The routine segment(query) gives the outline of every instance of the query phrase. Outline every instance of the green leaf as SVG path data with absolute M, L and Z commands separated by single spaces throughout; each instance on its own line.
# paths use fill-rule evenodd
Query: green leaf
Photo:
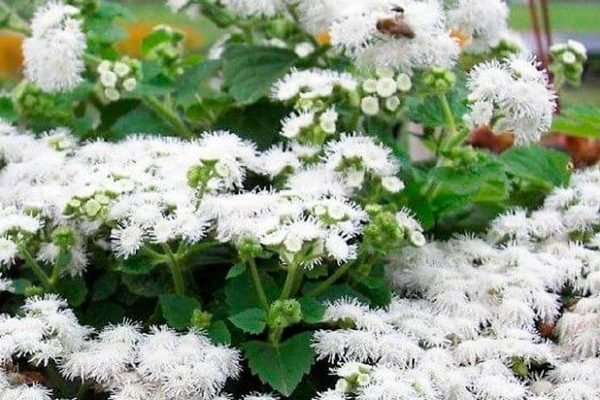
M 18 118 L 18 114 L 15 108 L 11 97 L 7 96 L 0 96 L 0 118 L 9 122 L 15 122 Z
M 114 23 L 112 19 L 96 15 L 90 17 L 85 20 L 84 27 L 88 40 L 105 44 L 111 44 L 127 38 L 127 31 L 120 26 Z
M 480 181 L 474 178 L 472 172 L 464 168 L 446 167 L 438 167 L 433 169 L 430 174 L 433 181 L 455 193 L 466 196 L 474 193 L 478 191 L 480 186 Z
M 228 88 L 230 94 L 241 104 L 250 104 L 269 94 L 271 88 L 274 82 L 284 76 L 297 61 L 298 57 L 293 51 L 269 46 L 254 46 L 239 44 L 231 44 L 226 47 L 223 57 L 224 86 Z
M 260 308 L 261 305 L 256 293 L 252 280 L 247 271 L 242 274 L 226 281 L 225 292 L 226 303 L 231 307 L 231 314 L 238 314 L 249 308 Z M 267 299 L 271 302 L 278 298 L 281 290 L 273 280 L 272 278 L 262 272 L 260 276 Z
M 123 260 L 119 260 L 117 266 L 117 270 L 125 274 L 138 275 L 146 275 L 154 271 L 156 267 L 160 264 L 160 261 L 153 260 L 149 257 L 145 256 L 136 256 Z
M 303 375 L 309 372 L 315 360 L 314 352 L 310 345 L 311 345 L 312 332 L 304 332 L 294 336 L 283 343 L 274 344 L 257 341 L 249 341 L 243 345 L 245 355 L 248 360 L 249 366 L 253 374 L 257 375 L 263 383 L 267 383 L 273 388 L 285 396 L 290 396 L 302 379 Z
M 197 299 L 175 294 L 166 294 L 160 296 L 160 303 L 163 315 L 171 327 L 178 329 L 182 329 L 189 326 L 192 314 L 195 309 L 200 308 L 200 304 Z
M 111 301 L 101 301 L 99 302 L 92 303 L 83 316 L 82 321 L 84 323 L 98 328 L 103 327 L 110 323 L 118 323 L 122 322 L 124 317 L 126 314 L 124 309 L 118 303 Z
M 226 279 L 231 279 L 236 277 L 242 274 L 246 271 L 246 264 L 242 262 L 243 263 L 238 263 L 232 266 L 227 275 L 226 274 Z
M 314 324 L 322 322 L 323 316 L 325 312 L 325 307 L 323 303 L 313 298 L 303 297 L 299 299 L 300 305 L 301 303 L 302 317 L 303 321 L 310 324 Z
M 85 301 L 88 291 L 85 281 L 68 277 L 59 280 L 56 286 L 57 292 L 65 298 L 72 307 L 76 307 L 81 305 Z
M 154 275 L 134 275 L 122 274 L 121 279 L 128 291 L 136 295 L 146 297 L 157 297 L 166 290 L 164 282 L 160 281 L 158 277 Z
M 181 104 L 188 105 L 195 102 L 195 96 L 200 83 L 217 71 L 221 64 L 220 60 L 207 60 L 198 64 L 191 68 L 178 78 L 175 90 L 176 92 L 175 97 L 178 103 Z
M 563 109 L 560 115 L 557 115 L 554 119 L 551 131 L 556 132 L 566 133 L 572 136 L 587 138 L 600 138 L 600 107 L 588 104 L 584 105 L 579 105 Z
M 234 315 L 229 318 L 229 321 L 233 323 L 235 326 L 244 331 L 253 334 L 259 334 L 263 332 L 266 326 L 266 320 L 267 316 L 265 312 L 261 309 L 255 308 L 251 308 L 239 313 Z
M 142 133 L 149 134 L 167 134 L 172 132 L 172 129 L 148 109 L 142 106 L 139 106 L 119 118 L 118 119 L 111 128 L 114 134 L 121 138 L 131 134 L 138 134 Z
M 215 343 L 219 344 L 228 345 L 231 343 L 231 335 L 224 321 L 215 321 L 208 327 L 207 332 L 208 337 Z
M 118 275 L 114 273 L 106 273 L 98 278 L 93 284 L 92 295 L 92 301 L 105 300 L 110 296 L 115 293 L 118 287 L 120 280 Z
M 14 293 L 17 294 L 25 294 L 26 289 L 32 286 L 33 286 L 33 284 L 30 280 L 22 278 L 12 280 L 13 284 Z
M 162 43 L 169 42 L 171 41 L 172 35 L 165 30 L 161 29 L 152 32 L 142 39 L 141 46 L 141 52 L 144 57 L 149 54 L 154 48 Z
M 276 139 L 281 128 L 281 120 L 289 113 L 289 109 L 281 105 L 274 104 L 264 100 L 250 106 L 239 108 L 232 108 L 227 112 L 220 116 L 215 123 L 214 129 L 223 129 L 232 131 L 242 137 L 250 140 L 257 144 L 260 149 L 265 149 L 272 145 Z
M 517 147 L 513 148 L 499 156 L 499 160 L 510 175 L 544 186 L 548 189 L 553 187 L 567 184 L 570 176 L 568 167 L 569 157 L 565 154 L 555 150 L 535 145 L 526 147 Z

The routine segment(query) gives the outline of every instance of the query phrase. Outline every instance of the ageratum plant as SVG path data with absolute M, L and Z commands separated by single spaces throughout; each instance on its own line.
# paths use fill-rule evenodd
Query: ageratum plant
M 500 0 L 296 1 L 191 0 L 166 2 L 173 10 L 208 19 L 224 34 L 206 54 L 185 52 L 182 31 L 160 24 L 142 42 L 139 60 L 119 53 L 114 45 L 124 36 L 118 22 L 131 14 L 117 3 L 91 0 L 40 3 L 29 22 L 0 1 L 4 27 L 24 33 L 24 80 L 6 88 L 0 99 L 0 309 L 0 400 L 101 399 L 121 400 L 300 399 L 537 399 L 598 398 L 600 388 L 594 378 L 600 346 L 597 323 L 598 171 L 582 172 L 569 184 L 568 156 L 536 144 L 551 126 L 556 97 L 546 74 L 507 28 L 508 6 Z M 573 42 L 553 48 L 553 71 L 565 81 L 576 82 L 586 55 L 581 45 Z M 471 133 L 483 130 L 508 142 L 509 151 L 499 154 L 472 146 Z

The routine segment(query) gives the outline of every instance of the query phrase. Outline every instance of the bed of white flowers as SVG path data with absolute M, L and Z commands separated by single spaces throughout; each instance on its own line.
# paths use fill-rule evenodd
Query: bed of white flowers
M 557 97 L 547 74 L 507 27 L 508 7 L 502 0 L 168 0 L 170 9 L 212 21 L 224 34 L 207 52 L 186 52 L 183 32 L 160 24 L 142 42 L 139 60 L 119 54 L 114 44 L 124 36 L 117 22 L 131 14 L 117 3 L 96 0 L 42 2 L 28 19 L 0 1 L 3 27 L 23 33 L 24 80 L 13 86 L 4 84 L 0 104 L 0 400 L 134 400 L 301 399 L 588 400 L 600 398 L 600 169 L 572 172 L 566 154 L 536 144 L 551 128 Z M 584 46 L 572 41 L 551 48 L 555 84 L 578 83 L 586 55 Z M 501 155 L 471 146 L 470 134 L 477 129 L 508 137 L 513 146 Z

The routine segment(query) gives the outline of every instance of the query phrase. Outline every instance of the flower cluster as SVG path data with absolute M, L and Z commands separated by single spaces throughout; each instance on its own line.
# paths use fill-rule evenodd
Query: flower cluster
M 523 58 L 513 57 L 499 62 L 495 60 L 477 65 L 470 73 L 468 81 L 470 108 L 470 113 L 465 116 L 467 123 L 474 128 L 487 124 L 495 133 L 502 133 L 509 132 L 514 133 L 516 144 L 525 144 L 539 141 L 541 135 L 547 132 L 550 127 L 555 106 L 555 93 L 549 86 L 547 75 L 538 69 L 536 63 Z
M 138 325 L 126 324 L 106 327 L 94 340 L 88 340 L 80 350 L 72 353 L 61 365 L 62 373 L 70 379 L 77 378 L 96 381 L 114 398 L 132 399 L 161 398 L 172 400 L 181 400 L 191 398 L 210 399 L 219 394 L 227 378 L 235 378 L 240 370 L 238 352 L 229 348 L 212 345 L 207 338 L 195 332 L 179 334 L 166 327 L 153 327 L 149 334 L 142 334 Z
M 551 46 L 550 53 L 552 60 L 552 64 L 549 68 L 555 75 L 555 79 L 564 80 L 572 84 L 577 85 L 581 83 L 581 77 L 584 67 L 583 65 L 587 59 L 587 51 L 584 45 L 574 40 L 570 40 L 565 43 L 561 43 Z
M 47 295 L 43 297 L 30 297 L 21 308 L 22 315 L 14 317 L 0 314 L 0 398 L 4 400 L 29 399 L 51 400 L 51 391 L 40 384 L 26 385 L 26 379 L 19 379 L 28 371 L 13 370 L 13 362 L 20 358 L 35 366 L 46 366 L 50 363 L 57 365 L 64 378 L 71 380 L 78 378 L 97 382 L 96 391 L 109 393 L 113 399 L 163 399 L 174 400 L 190 398 L 211 399 L 220 394 L 226 380 L 237 376 L 240 370 L 238 352 L 226 347 L 212 345 L 206 337 L 196 332 L 191 331 L 185 334 L 179 334 L 165 327 L 152 327 L 149 334 L 143 334 L 138 325 L 126 323 L 106 327 L 93 338 L 91 329 L 80 325 L 65 301 L 54 295 Z
M 376 71 L 376 78 L 366 78 L 362 83 L 361 88 L 364 94 L 360 101 L 361 111 L 366 115 L 378 115 L 381 109 L 389 113 L 393 113 L 398 110 L 401 104 L 401 100 L 400 96 L 410 91 L 412 87 L 411 77 L 403 72 L 396 74 L 390 68 L 378 68 Z
M 319 161 L 305 162 L 306 146 L 293 143 L 286 147 L 277 146 L 258 155 L 253 144 L 227 132 L 205 133 L 201 139 L 189 142 L 174 139 L 134 137 L 119 144 L 95 142 L 73 147 L 72 141 L 63 130 L 52 132 L 40 139 L 17 133 L 14 128 L 4 124 L 0 141 L 1 154 L 6 164 L 0 177 L 1 203 L 15 205 L 2 210 L 0 221 L 2 265 L 9 266 L 16 257 L 24 258 L 26 250 L 43 263 L 54 264 L 63 250 L 71 253 L 70 261 L 61 273 L 80 274 L 87 264 L 85 244 L 88 238 L 98 244 L 109 240 L 112 251 L 118 256 L 126 258 L 135 254 L 145 245 L 160 245 L 176 239 L 191 244 L 213 234 L 219 241 L 237 244 L 243 239 L 252 238 L 276 252 L 288 263 L 301 253 L 308 266 L 327 258 L 342 262 L 355 258 L 355 245 L 351 240 L 361 233 L 367 215 L 351 200 L 366 184 L 377 185 L 391 192 L 398 192 L 404 186 L 396 176 L 399 167 L 390 150 L 377 143 L 373 138 L 352 134 L 330 141 L 325 146 L 309 149 L 310 155 L 323 158 Z M 246 173 L 250 172 L 283 178 L 278 190 L 261 189 L 242 191 Z M 110 238 L 99 237 L 104 227 L 110 227 Z
M 123 92 L 131 92 L 136 89 L 138 82 L 138 76 L 140 67 L 139 62 L 126 58 L 122 60 L 114 62 L 108 60 L 104 60 L 98 65 L 97 70 L 99 77 L 99 81 L 102 88 L 102 92 L 105 98 L 109 101 L 118 101 L 121 97 Z
M 331 372 L 340 378 L 335 389 L 321 393 L 319 399 L 345 399 L 354 394 L 360 399 L 414 398 L 441 399 L 455 398 L 468 399 L 546 399 L 597 398 L 600 388 L 593 374 L 600 365 L 599 294 L 600 258 L 597 252 L 599 245 L 597 230 L 600 223 L 598 188 L 600 181 L 600 170 L 595 169 L 575 174 L 569 187 L 556 189 L 546 200 L 544 207 L 529 214 L 524 211 L 514 211 L 501 216 L 494 221 L 487 237 L 459 236 L 445 242 L 433 242 L 417 249 L 407 249 L 388 266 L 388 275 L 399 294 L 386 309 L 371 309 L 354 299 L 341 299 L 329 304 L 324 319 L 343 329 L 320 331 L 315 334 L 314 347 L 319 357 L 339 364 Z
M 433 0 L 422 1 L 404 0 L 391 4 L 384 1 L 355 1 L 350 7 L 340 5 L 328 22 L 328 32 L 330 33 L 332 46 L 341 49 L 354 58 L 359 65 L 372 66 L 391 67 L 407 73 L 415 69 L 426 69 L 432 67 L 450 68 L 456 61 L 459 50 L 458 44 L 446 31 L 446 15 L 440 2 Z M 397 33 L 396 25 L 402 23 L 407 33 Z M 386 29 L 384 25 L 391 25 L 394 29 Z M 326 2 L 322 2 L 323 7 L 327 7 Z
M 82 82 L 81 74 L 84 69 L 83 54 L 86 48 L 86 39 L 81 27 L 81 21 L 76 18 L 80 11 L 75 7 L 57 2 L 50 2 L 37 11 L 31 23 L 32 36 L 26 39 L 23 44 L 23 50 L 25 62 L 25 74 L 28 80 L 34 83 L 47 92 L 54 92 L 67 91 L 72 89 Z

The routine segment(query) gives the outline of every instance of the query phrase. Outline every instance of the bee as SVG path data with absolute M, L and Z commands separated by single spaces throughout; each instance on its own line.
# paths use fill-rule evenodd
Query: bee
M 397 6 L 392 8 L 392 11 L 396 14 L 391 18 L 386 18 L 378 20 L 376 27 L 379 32 L 395 38 L 405 38 L 412 39 L 416 36 L 414 31 L 408 23 L 406 22 L 404 14 L 404 8 Z

